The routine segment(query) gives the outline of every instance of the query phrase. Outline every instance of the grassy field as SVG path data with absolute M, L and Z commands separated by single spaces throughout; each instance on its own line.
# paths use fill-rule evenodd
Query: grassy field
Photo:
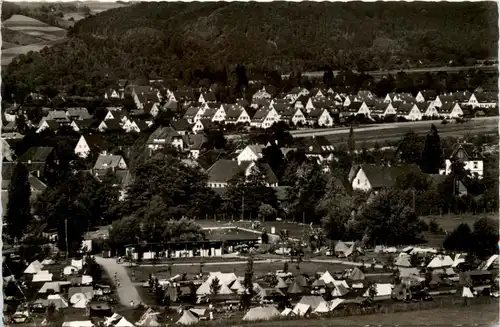
M 53 45 L 58 44 L 65 41 L 65 39 L 62 39 L 54 41 L 49 41 L 33 44 L 22 46 L 18 46 L 6 49 L 2 51 L 1 65 L 7 65 L 17 56 L 22 54 L 26 54 L 31 51 L 39 51 L 46 47 L 49 47 Z
M 278 234 L 280 230 L 285 229 L 289 231 L 289 237 L 294 238 L 299 238 L 303 236 L 305 232 L 310 231 L 310 226 L 298 223 L 283 221 L 268 221 L 264 222 L 261 222 L 261 226 L 255 230 L 261 232 L 263 227 L 270 233 L 273 226 Z M 200 220 L 196 222 L 204 228 L 209 227 L 230 227 L 232 226 L 250 229 L 252 228 L 252 221 L 247 220 L 243 221 L 238 220 L 233 222 L 229 221 L 219 220 Z

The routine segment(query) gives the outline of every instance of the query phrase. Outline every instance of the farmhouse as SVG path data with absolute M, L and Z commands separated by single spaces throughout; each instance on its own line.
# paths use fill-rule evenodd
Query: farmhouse
M 470 143 L 459 143 L 454 146 L 452 151 L 445 160 L 445 169 L 440 172 L 449 175 L 451 172 L 452 162 L 457 161 L 464 165 L 464 169 L 470 172 L 471 174 L 476 175 L 481 179 L 483 175 L 483 163 L 484 159 L 479 148 Z
M 353 189 L 353 190 L 372 191 L 378 191 L 382 189 L 391 187 L 395 184 L 398 177 L 399 176 L 409 171 L 418 171 L 421 169 L 416 165 L 384 166 L 372 164 L 363 164 L 361 165 L 353 166 L 349 172 L 350 178 L 350 183 Z
M 208 186 L 212 188 L 225 188 L 230 180 L 238 174 L 243 174 L 247 177 L 254 173 L 260 174 L 264 177 L 266 185 L 269 187 L 278 187 L 278 180 L 270 166 L 266 163 L 257 165 L 254 161 L 241 161 L 220 159 L 207 170 L 208 178 Z

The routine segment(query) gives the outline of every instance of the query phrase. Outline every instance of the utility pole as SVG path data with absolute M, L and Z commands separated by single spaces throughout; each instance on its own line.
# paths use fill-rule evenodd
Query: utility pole
M 242 209 L 241 220 L 244 220 L 244 192 L 245 192 L 243 187 L 242 202 Z
M 416 212 L 415 203 L 415 192 L 414 188 L 412 192 L 413 194 L 413 210 L 414 214 Z
M 67 236 L 68 232 L 67 223 L 67 218 L 65 218 L 65 235 L 66 251 L 66 262 L 68 259 L 69 254 L 68 241 L 68 234 Z

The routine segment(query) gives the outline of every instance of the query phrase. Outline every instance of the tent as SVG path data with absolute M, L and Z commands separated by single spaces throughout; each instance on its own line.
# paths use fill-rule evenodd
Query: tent
M 121 319 L 122 317 L 122 316 L 116 313 L 112 313 L 114 314 L 110 317 L 106 318 L 105 322 L 104 320 L 104 325 L 107 326 L 108 326 L 115 323 Z
M 80 300 L 73 305 L 74 308 L 78 308 L 82 309 L 86 308 L 88 304 L 90 301 L 85 297 L 81 298 L 80 299 Z
M 436 255 L 438 256 L 435 256 L 427 266 L 427 267 L 431 268 L 435 268 L 450 267 L 453 265 L 454 261 L 451 257 L 447 255 L 446 256 L 440 255 Z
M 210 284 L 215 277 L 219 278 L 218 279 L 220 284 L 225 285 L 229 285 L 237 279 L 237 276 L 233 273 L 212 272 L 211 271 L 207 280 L 205 281 Z
M 457 294 L 459 294 L 464 298 L 473 298 L 474 296 L 470 288 L 468 287 L 461 287 L 460 293 Z
M 189 310 L 198 317 L 203 316 L 206 314 L 207 309 L 203 308 L 190 308 Z
M 94 292 L 93 287 L 89 286 L 85 286 L 83 287 L 73 287 L 69 288 L 68 293 L 68 298 L 71 298 L 74 294 L 78 293 L 82 293 L 83 294 L 90 300 L 94 296 Z
M 74 304 L 78 302 L 82 299 L 87 299 L 87 297 L 82 293 L 74 293 L 70 298 L 69 302 L 72 304 Z
M 348 246 L 343 242 L 340 239 L 336 244 L 334 248 L 334 251 L 336 255 L 344 255 L 345 252 L 349 250 Z
M 178 319 L 177 324 L 188 325 L 196 324 L 199 320 L 192 312 L 188 310 L 184 310 L 183 313 L 183 314 L 179 320 Z M 125 327 L 127 326 L 122 326 Z
M 327 271 L 319 278 L 319 279 L 323 280 L 326 284 L 331 283 L 333 284 L 335 281 L 335 280 L 331 274 Z
M 243 320 L 248 321 L 265 320 L 269 320 L 274 318 L 280 316 L 280 313 L 275 307 L 271 306 L 268 306 L 264 307 L 256 307 L 251 309 L 247 312 L 243 318 Z
M 72 259 L 71 263 L 71 267 L 72 266 L 78 269 L 79 270 L 83 269 L 83 259 L 79 260 Z
M 302 288 L 300 287 L 296 281 L 294 281 L 290 286 L 287 291 L 288 294 L 302 294 L 303 292 Z
M 302 287 L 306 287 L 308 286 L 308 282 L 305 276 L 301 275 L 297 276 L 294 280 L 295 283 L 296 281 L 298 285 Z
M 318 279 L 313 282 L 312 287 L 325 287 L 326 285 L 325 281 L 321 279 Z
M 60 291 L 60 282 L 46 282 L 40 289 L 38 292 L 39 293 L 47 293 L 48 290 L 52 290 L 55 293 L 59 293 Z
M 41 271 L 43 267 L 41 263 L 37 260 L 31 262 L 24 272 L 26 274 L 36 274 L 40 271 Z
M 294 316 L 295 314 L 291 308 L 286 308 L 281 312 L 281 316 L 289 317 L 290 316 Z
M 301 303 L 300 302 L 296 304 L 293 310 L 294 314 L 298 316 L 303 316 L 309 313 L 309 312 L 313 310 L 309 304 Z
M 354 267 L 349 274 L 348 279 L 355 281 L 359 280 L 363 280 L 365 279 L 365 275 L 364 274 L 358 267 Z
M 53 278 L 53 274 L 47 273 L 43 273 L 39 272 L 39 273 L 33 275 L 33 279 L 32 282 L 48 282 L 52 281 Z
M 78 272 L 78 269 L 76 267 L 70 266 L 66 266 L 63 270 L 63 274 L 66 275 L 70 275 L 74 274 Z
M 451 267 L 453 268 L 457 267 L 460 263 L 464 263 L 465 261 L 465 254 L 456 254 L 452 265 Z
M 115 327 L 133 327 L 135 326 L 123 317 L 118 321 L 119 322 L 115 324 Z
M 49 258 L 50 259 L 45 259 L 40 263 L 45 266 L 47 265 L 51 265 L 55 264 L 55 261 L 54 260 Z
M 245 289 L 238 279 L 236 279 L 232 284 L 230 288 L 232 290 L 238 293 L 240 293 L 245 291 Z
M 339 284 L 335 285 L 334 284 L 334 288 L 331 293 L 332 297 L 340 297 L 346 295 L 349 291 L 348 289 L 343 286 L 345 285 Z
M 255 283 L 257 282 L 253 283 L 253 289 L 254 293 L 259 293 L 263 291 L 265 289 L 257 283 Z
M 392 285 L 390 284 L 376 284 L 376 295 L 377 297 L 386 296 L 390 296 L 392 292 Z M 362 295 L 365 297 L 369 297 L 369 289 L 367 289 L 365 293 Z
M 410 268 L 398 267 L 399 273 L 400 273 L 400 277 L 404 277 L 417 276 L 419 275 L 419 271 L 418 268 Z
M 346 281 L 344 280 L 335 280 L 333 283 L 334 286 L 336 286 L 340 285 L 346 288 L 347 289 L 349 289 L 350 288 Z
M 322 296 L 303 296 L 298 303 L 306 304 L 310 306 L 312 310 L 315 310 L 319 305 L 324 300 Z
M 93 327 L 94 325 L 91 321 L 87 320 L 88 321 L 78 321 L 64 322 L 62 325 L 62 327 Z
M 493 265 L 496 263 L 498 266 L 499 256 L 500 255 L 496 254 L 494 255 L 493 255 L 485 262 L 478 268 L 481 270 L 487 270 Z
M 314 313 L 325 313 L 333 311 L 336 307 L 345 301 L 344 299 L 334 299 L 330 301 L 325 301 L 321 302 L 318 306 L 313 312 Z
M 286 288 L 289 286 L 286 283 L 283 279 L 284 278 L 282 278 L 278 276 L 277 278 L 277 282 L 278 281 L 276 286 L 275 287 L 275 288 L 282 289 Z
M 222 284 L 220 289 L 218 293 L 216 294 L 225 295 L 234 294 L 234 292 L 226 285 L 228 284 Z
M 92 284 L 93 280 L 92 276 L 87 275 L 83 275 L 81 279 L 81 284 L 84 285 L 88 285 Z
M 412 266 L 410 262 L 410 256 L 405 254 L 406 255 L 400 255 L 397 259 L 395 263 L 395 266 L 402 267 L 410 267 Z
M 48 305 L 55 304 L 53 305 L 57 308 L 56 309 L 66 308 L 68 307 L 68 303 L 58 294 L 53 294 L 55 295 L 49 295 L 47 299 L 48 301 Z

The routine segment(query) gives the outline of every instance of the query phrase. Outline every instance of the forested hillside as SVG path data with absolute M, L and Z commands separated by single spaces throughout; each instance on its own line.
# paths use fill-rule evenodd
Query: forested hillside
M 294 2 L 248 3 L 238 2 L 182 3 L 154 2 L 110 10 L 78 22 L 70 33 L 74 39 L 64 45 L 56 46 L 13 62 L 7 70 L 7 79 L 30 87 L 49 83 L 63 85 L 107 76 L 128 78 L 134 76 L 185 77 L 197 70 L 233 71 L 234 64 L 244 64 L 249 72 L 275 70 L 282 72 L 323 69 L 328 66 L 334 69 L 350 68 L 362 70 L 389 69 L 448 64 L 450 60 L 460 63 L 497 55 L 498 31 L 497 26 L 498 14 L 495 2 L 466 3 L 392 2 L 363 3 L 359 2 L 339 3 Z M 27 81 L 26 75 L 34 76 Z

